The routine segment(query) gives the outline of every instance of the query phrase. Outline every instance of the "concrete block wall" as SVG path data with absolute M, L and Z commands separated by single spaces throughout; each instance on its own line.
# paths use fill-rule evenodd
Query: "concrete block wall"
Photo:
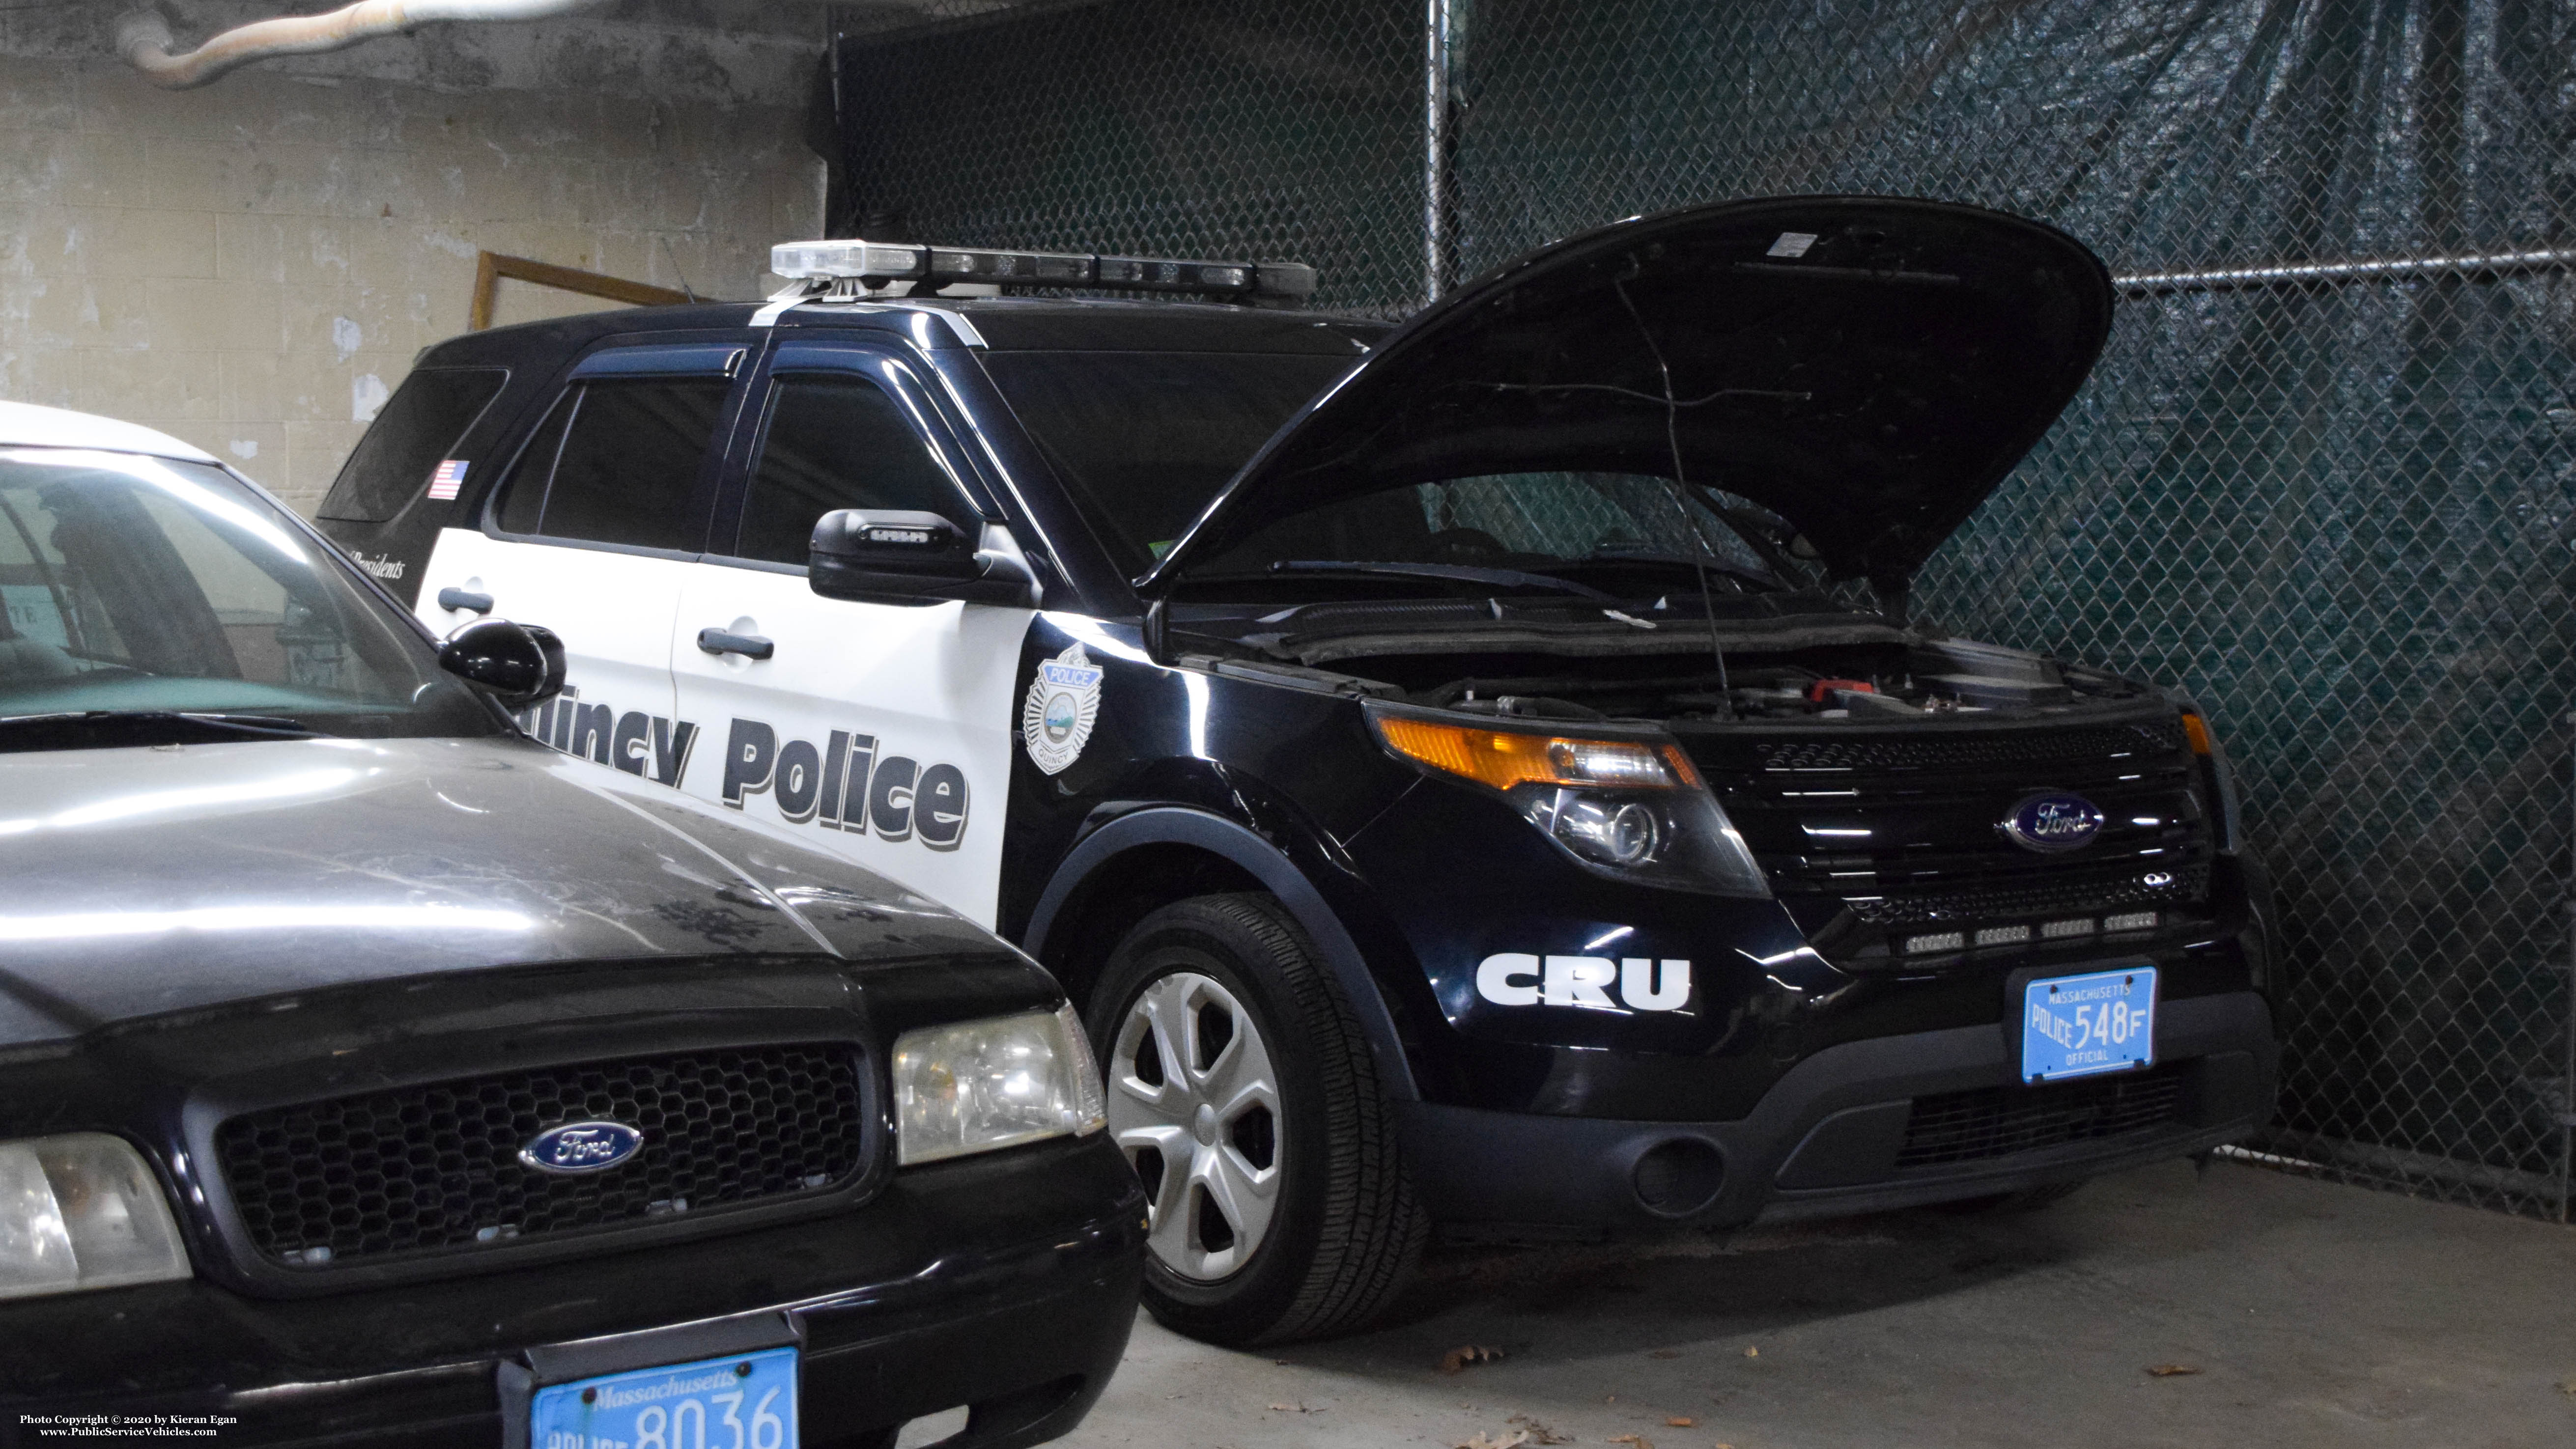
M 742 300 L 775 287 L 764 266 L 772 242 L 820 233 L 824 168 L 801 140 L 822 37 L 822 6 L 745 3 L 629 5 L 542 25 L 431 28 L 339 53 L 252 66 L 200 90 L 167 93 L 142 81 L 113 56 L 111 3 L 0 12 L 0 397 L 106 413 L 161 428 L 224 457 L 309 514 L 366 424 L 421 347 L 465 329 L 477 250 L 502 252 Z M 314 5 L 166 4 L 182 47 L 232 23 Z M 505 323 L 610 304 L 504 281 L 498 320 Z

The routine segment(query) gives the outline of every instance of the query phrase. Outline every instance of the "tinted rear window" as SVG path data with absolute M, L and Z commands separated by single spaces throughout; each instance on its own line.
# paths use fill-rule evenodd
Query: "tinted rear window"
M 319 517 L 360 522 L 383 522 L 398 513 L 406 501 L 428 485 L 432 471 L 443 462 L 508 379 L 505 368 L 438 368 L 413 371 L 403 382 L 348 459 L 318 512 Z
M 731 385 L 722 378 L 658 378 L 647 380 L 607 379 L 587 382 L 562 402 L 524 453 L 508 484 L 500 517 L 505 531 L 694 553 L 703 548 L 709 500 L 699 486 L 705 461 Z

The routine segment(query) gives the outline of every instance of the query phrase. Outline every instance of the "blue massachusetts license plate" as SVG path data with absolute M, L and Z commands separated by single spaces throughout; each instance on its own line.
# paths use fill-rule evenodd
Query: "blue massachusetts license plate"
M 796 1348 L 780 1347 L 738 1355 L 595 1377 L 538 1389 L 532 1405 L 531 1449 L 798 1449 Z
M 2139 1068 L 2153 1063 L 2153 1031 L 2157 989 L 2157 968 L 2144 965 L 2086 975 L 2032 980 L 2025 985 L 2021 1016 L 2021 1072 L 2023 1081 L 2040 1081 Z

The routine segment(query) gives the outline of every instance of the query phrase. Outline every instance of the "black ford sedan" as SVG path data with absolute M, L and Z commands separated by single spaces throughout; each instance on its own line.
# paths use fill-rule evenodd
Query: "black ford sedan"
M 209 457 L 142 428 L 0 403 L 0 1442 L 195 1426 L 222 1443 L 827 1446 L 888 1444 L 909 1420 L 966 1410 L 956 1447 L 1033 1444 L 1070 1430 L 1105 1386 L 1133 1322 L 1144 1203 L 1134 1174 L 1105 1137 L 1096 1068 L 1057 984 L 1023 956 L 945 910 L 784 834 L 640 779 L 587 767 L 522 738 L 507 714 L 561 685 L 561 653 L 542 629 L 485 622 L 440 647 L 297 519 Z

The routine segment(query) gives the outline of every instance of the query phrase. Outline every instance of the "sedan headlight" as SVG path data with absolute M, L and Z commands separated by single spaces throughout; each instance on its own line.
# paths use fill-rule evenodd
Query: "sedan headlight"
M 162 1186 L 138 1151 L 118 1137 L 85 1133 L 0 1143 L 0 1300 L 187 1278 L 192 1272 Z
M 1586 738 L 1465 726 L 1388 714 L 1373 714 L 1370 720 L 1387 748 L 1414 763 L 1497 790 L 1526 818 L 1585 869 L 1617 880 L 1726 895 L 1769 896 L 1766 876 L 1678 744 L 1651 738 Z
M 1077 1015 L 1069 1004 L 1051 1013 L 1033 1012 L 904 1032 L 894 1045 L 893 1081 L 898 1107 L 898 1163 L 913 1165 L 1065 1135 L 1088 1135 L 1106 1126 L 1101 1081 Z

